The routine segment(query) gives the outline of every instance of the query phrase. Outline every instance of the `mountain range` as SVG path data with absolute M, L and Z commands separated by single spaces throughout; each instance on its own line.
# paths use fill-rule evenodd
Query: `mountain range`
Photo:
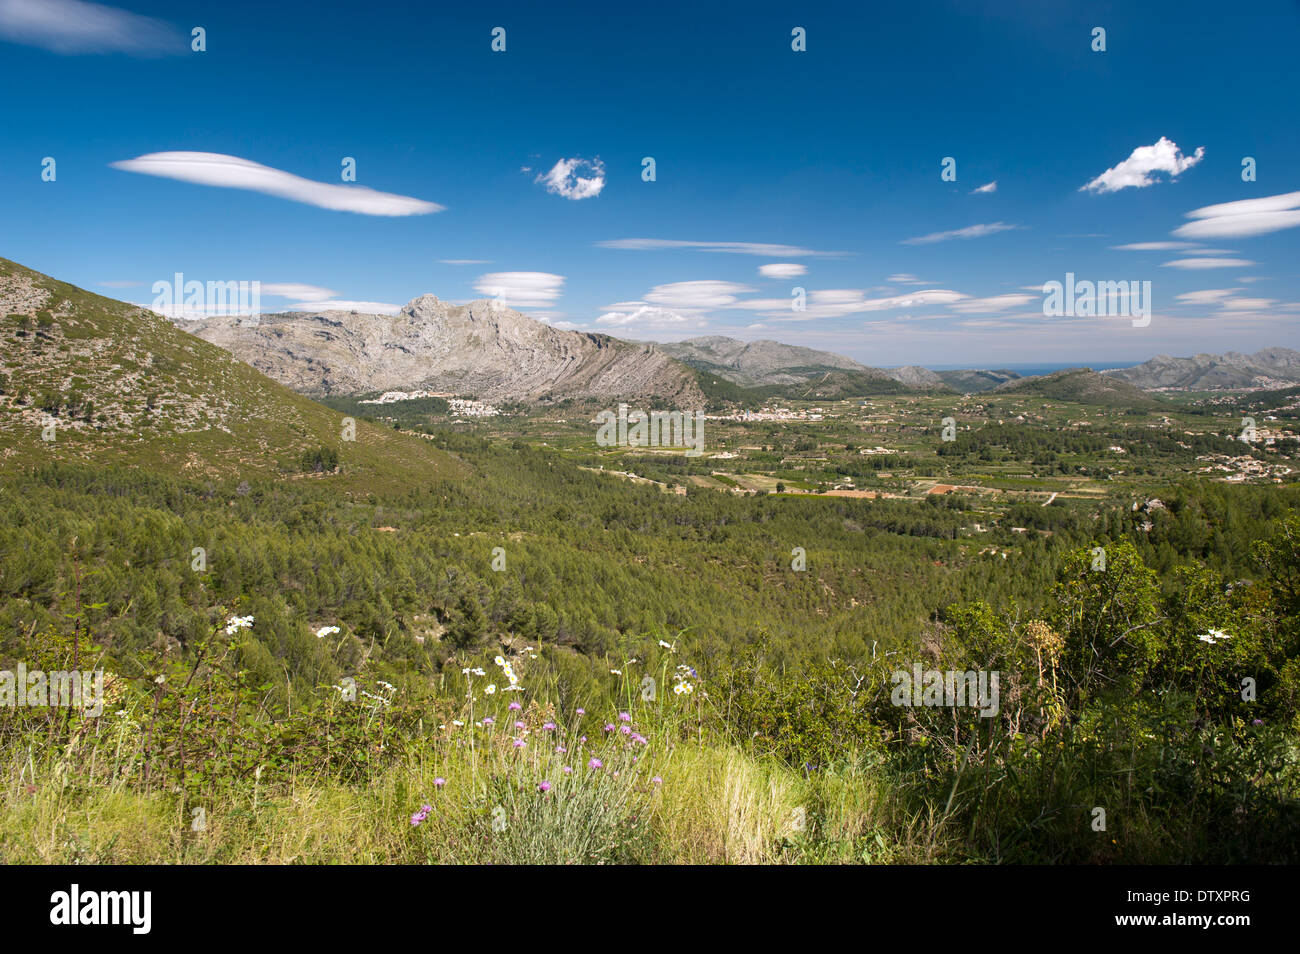
M 1223 355 L 1203 354 L 1182 358 L 1160 355 L 1133 367 L 1102 372 L 1147 390 L 1163 389 L 1208 390 L 1243 388 L 1280 388 L 1300 383 L 1300 351 L 1274 346 L 1249 355 L 1231 351 Z
M 1149 405 L 1145 390 L 1281 387 L 1300 384 L 1300 353 L 1286 348 L 1181 358 L 1160 355 L 1140 365 L 1101 373 L 1079 368 L 1026 379 L 1009 370 L 932 371 L 918 366 L 876 369 L 834 353 L 767 340 L 748 342 L 715 335 L 666 344 L 626 341 L 601 334 L 563 330 L 487 300 L 458 305 L 424 294 L 392 315 L 329 311 L 169 321 L 146 309 L 92 294 L 0 258 L 0 309 L 9 346 L 0 379 L 0 402 L 7 410 L 0 432 L 22 430 L 27 438 L 52 412 L 89 443 L 152 443 L 157 454 L 205 458 L 184 445 L 220 434 L 241 446 L 243 466 L 276 465 L 326 439 L 338 427 L 336 414 L 302 397 L 355 396 L 393 390 L 443 393 L 495 402 L 537 403 L 570 399 L 635 401 L 694 409 L 714 400 L 825 399 L 916 391 L 1027 391 L 1058 399 L 1110 404 Z M 6 457 L 18 452 L 11 440 L 0 451 Z

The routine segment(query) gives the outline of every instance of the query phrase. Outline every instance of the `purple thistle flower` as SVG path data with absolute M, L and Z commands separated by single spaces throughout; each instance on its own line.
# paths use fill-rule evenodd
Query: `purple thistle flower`
M 556 723 L 547 721 L 543 726 L 543 729 L 547 731 L 554 731 L 556 728 Z
M 598 769 L 604 767 L 602 762 L 599 758 L 592 757 L 589 762 L 589 768 L 594 769 Z
M 626 725 L 620 726 L 620 732 L 625 735 L 629 735 L 632 731 L 630 726 Z
M 538 790 L 543 793 L 548 792 L 552 787 L 550 782 L 543 780 L 538 786 Z
M 603 730 L 605 733 L 609 733 L 613 732 L 615 728 L 613 724 L 608 724 L 608 723 L 604 725 Z
M 516 721 L 513 726 L 517 729 L 524 729 L 526 724 L 522 721 Z
M 572 774 L 573 769 L 569 766 L 564 766 L 562 771 L 566 774 Z
M 586 713 L 584 708 L 578 708 L 575 713 L 579 716 L 585 716 Z
M 523 748 L 526 744 L 523 739 L 515 739 L 513 742 L 513 748 Z
M 446 782 L 445 778 L 441 777 L 436 777 L 433 783 L 436 787 L 440 788 L 444 786 Z
M 482 725 L 486 726 L 494 724 L 494 719 L 491 717 L 485 717 L 482 721 Z
M 662 785 L 662 778 L 656 774 L 651 780 L 652 783 L 656 785 Z
M 630 714 L 626 712 L 620 712 L 618 715 L 618 719 L 623 722 L 630 722 L 631 718 Z
M 508 707 L 510 711 L 517 711 L 521 710 L 521 705 L 517 702 L 511 702 Z

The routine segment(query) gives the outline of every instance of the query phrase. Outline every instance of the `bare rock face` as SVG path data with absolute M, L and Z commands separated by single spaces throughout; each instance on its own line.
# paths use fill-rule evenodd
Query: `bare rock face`
M 244 362 L 293 389 L 308 394 L 353 394 L 389 390 L 422 390 L 467 395 L 487 401 L 528 403 L 569 398 L 657 400 L 685 408 L 703 407 L 704 398 L 693 373 L 652 344 L 634 344 L 604 335 L 561 330 L 485 299 L 458 306 L 428 294 L 412 300 L 395 316 L 333 311 L 263 315 L 258 319 L 227 317 L 177 322 L 187 331 L 228 350 Z
M 1300 382 L 1300 352 L 1275 346 L 1249 355 L 1231 351 L 1222 355 L 1202 354 L 1186 357 L 1157 356 L 1148 361 L 1130 368 L 1112 370 L 1105 373 L 1146 389 L 1186 389 L 1197 390 L 1284 387 Z

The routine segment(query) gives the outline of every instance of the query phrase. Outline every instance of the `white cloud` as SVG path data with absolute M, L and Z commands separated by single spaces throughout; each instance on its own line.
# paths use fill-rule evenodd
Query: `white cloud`
M 1254 236 L 1293 227 L 1300 226 L 1300 191 L 1257 199 L 1251 199 L 1213 205 L 1194 210 L 1186 216 L 1195 220 L 1174 230 L 1173 235 L 1197 239 Z
M 333 298 L 339 293 L 329 289 L 298 283 L 271 283 L 261 282 L 260 287 L 261 294 L 283 297 L 303 301 L 319 301 Z
M 544 308 L 554 303 L 562 293 L 565 277 L 543 272 L 500 272 L 481 275 L 474 284 L 475 290 L 490 298 L 498 298 L 509 307 L 524 308 Z
M 289 307 L 289 311 L 315 312 L 328 311 L 353 311 L 365 314 L 373 314 L 394 315 L 398 314 L 403 306 L 389 303 L 361 301 L 339 300 L 323 300 L 297 303 Z
M 997 181 L 996 180 L 980 186 L 973 190 L 968 194 L 986 194 L 995 193 L 997 190 Z
M 604 187 L 606 182 L 604 164 L 599 158 L 588 160 L 575 157 L 571 159 L 560 159 L 547 173 L 539 174 L 534 181 L 543 184 L 547 191 L 570 200 L 578 200 L 598 196 Z M 584 176 L 582 172 L 590 173 Z
M 914 275 L 909 273 L 897 273 L 887 277 L 885 281 L 891 284 L 923 285 L 932 283 L 918 278 Z
M 631 311 L 612 311 L 604 313 L 596 319 L 596 324 L 600 325 L 622 327 L 636 326 L 646 330 L 680 330 L 686 328 L 701 327 L 707 323 L 700 315 L 686 314 L 670 309 L 642 303 Z
M 673 283 L 656 286 L 645 297 L 647 302 L 673 309 L 695 311 L 735 306 L 738 300 L 737 296 L 755 290 L 748 286 L 732 282 L 716 280 L 704 280 Z
M 969 239 L 1020 228 L 1019 226 L 998 222 L 989 224 L 979 224 L 960 229 L 934 233 L 919 237 L 904 240 L 901 244 L 929 244 L 954 239 Z
M 1239 298 L 1235 297 L 1224 300 L 1220 305 L 1221 309 L 1225 311 L 1261 311 L 1267 309 L 1276 304 L 1276 300 L 1265 298 Z
M 1135 243 L 1110 247 L 1115 250 L 1148 251 L 1161 251 L 1197 248 L 1196 243 L 1172 241 L 1155 241 L 1149 242 Z
M 954 311 L 965 314 L 983 314 L 1003 311 L 1024 306 L 1030 302 L 1036 300 L 1039 296 L 1028 294 L 1012 293 L 982 298 L 970 298 L 950 303 L 949 307 Z
M 1096 193 L 1110 193 L 1130 187 L 1143 188 L 1157 183 L 1152 173 L 1163 172 L 1174 178 L 1201 161 L 1205 152 L 1204 147 L 1198 147 L 1193 156 L 1183 156 L 1177 144 L 1162 136 L 1154 145 L 1135 148 L 1129 158 L 1109 169 L 1081 187 L 1079 191 L 1088 191 Z
M 1172 267 L 1187 270 L 1200 270 L 1218 268 L 1251 266 L 1257 263 L 1249 260 L 1238 259 L 1203 257 L 1194 257 L 1175 260 L 1163 263 L 1161 267 Z
M 327 209 L 379 216 L 407 216 L 441 211 L 444 207 L 428 201 L 378 191 L 362 186 L 322 183 L 234 156 L 199 152 L 160 152 L 109 164 L 116 169 L 204 185 L 253 191 Z
M 719 242 L 638 238 L 607 240 L 594 243 L 597 247 L 632 250 L 697 249 L 705 251 L 752 255 L 771 258 L 829 256 L 843 254 L 836 252 L 816 251 L 788 245 L 735 242 Z
M 1241 289 L 1236 288 L 1228 289 L 1207 289 L 1175 295 L 1175 300 L 1183 303 L 1197 305 L 1215 303 L 1228 298 Z
M 794 263 L 773 263 L 759 266 L 758 272 L 760 276 L 768 278 L 785 279 L 793 278 L 806 274 L 807 270 L 805 265 Z
M 753 310 L 776 320 L 791 321 L 804 321 L 813 319 L 842 317 L 854 314 L 938 304 L 951 304 L 970 297 L 961 293 L 943 289 L 931 289 L 882 298 L 868 299 L 860 289 L 832 289 L 809 291 L 804 311 L 793 313 L 790 299 L 764 299 L 743 301 L 737 307 Z
M 74 0 L 0 0 L 0 37 L 64 54 L 121 52 L 145 56 L 188 53 L 189 45 L 185 36 L 165 22 L 104 5 Z

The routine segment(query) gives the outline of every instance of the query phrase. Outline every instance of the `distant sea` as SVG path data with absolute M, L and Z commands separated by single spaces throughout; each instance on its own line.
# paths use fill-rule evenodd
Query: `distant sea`
M 1038 376 L 1070 368 L 1088 367 L 1096 371 L 1130 367 L 1143 362 L 1139 361 L 1109 362 L 1080 360 L 1074 362 L 1054 364 L 1001 364 L 994 362 L 983 362 L 976 364 L 925 365 L 932 371 L 959 370 L 978 368 L 993 370 L 1011 370 L 1023 377 Z

